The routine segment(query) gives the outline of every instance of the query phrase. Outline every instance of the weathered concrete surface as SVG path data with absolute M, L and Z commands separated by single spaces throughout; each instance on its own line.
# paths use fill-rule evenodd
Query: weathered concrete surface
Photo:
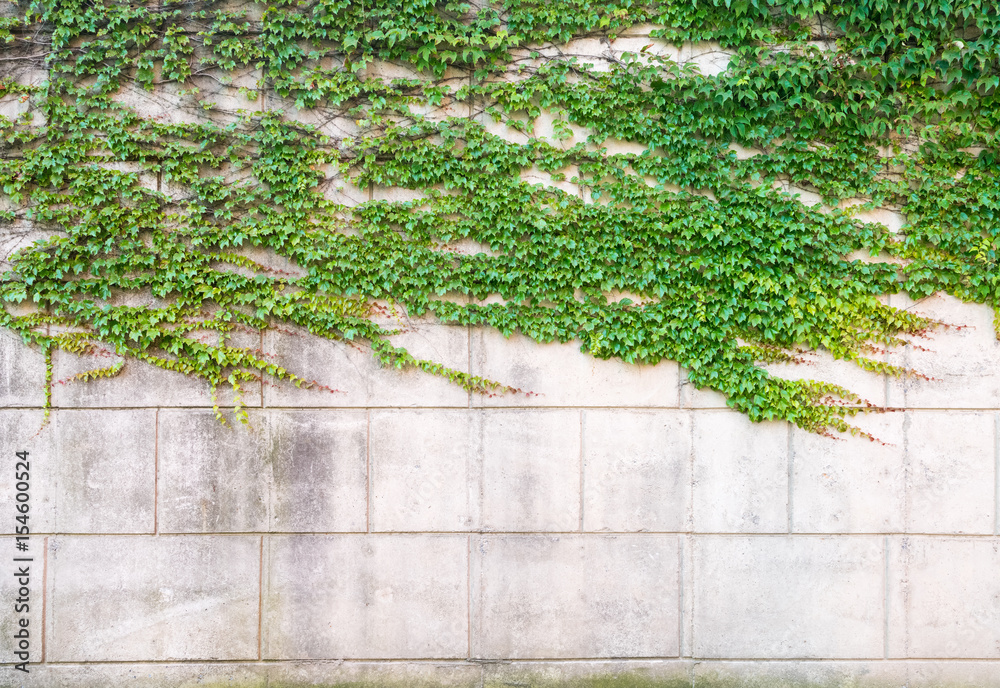
M 891 657 L 987 659 L 1000 659 L 1000 576 L 1000 538 L 897 537 L 890 538 L 888 627 L 890 631 L 888 648 Z
M 271 536 L 266 542 L 263 605 L 263 655 L 265 659 L 328 659 L 461 658 L 468 654 L 468 536 L 461 535 L 345 535 L 341 536 Z
M 630 365 L 618 360 L 602 360 L 581 352 L 579 342 L 539 344 L 520 334 L 505 339 L 499 332 L 477 327 L 471 334 L 472 373 L 521 389 L 523 393 L 515 396 L 473 397 L 473 404 L 488 406 L 633 406 L 678 407 L 678 368 L 673 362 L 664 362 L 656 366 Z
M 483 419 L 482 441 L 483 465 L 482 509 L 483 529 L 497 531 L 572 531 L 580 528 L 580 487 L 581 469 L 580 440 L 581 417 L 579 411 L 554 411 L 498 410 L 486 414 Z
M 40 407 L 44 404 L 45 360 L 43 354 L 24 345 L 20 337 L 8 331 L 0 331 L 0 407 Z
M 480 528 L 480 494 L 482 483 L 482 454 L 480 443 L 483 412 L 435 409 L 431 410 L 371 412 L 371 469 L 372 491 L 371 526 L 374 531 L 464 531 Z
M 472 555 L 472 656 L 486 658 L 665 657 L 679 656 L 679 598 L 678 541 L 676 536 L 626 536 L 584 535 L 536 536 L 483 536 L 475 540 Z
M 788 486 L 788 424 L 773 422 L 753 425 L 743 414 L 728 411 L 706 412 L 693 416 L 693 526 L 695 532 L 787 532 L 788 520 L 787 504 Z
M 587 410 L 583 414 L 583 531 L 682 531 L 688 528 L 691 491 L 691 423 L 688 413 L 676 411 L 624 411 Z
M 694 656 L 710 658 L 871 658 L 884 656 L 884 578 L 885 566 L 883 537 L 830 538 L 807 536 L 762 537 L 706 536 L 693 540 L 692 629 Z
M 257 658 L 260 572 L 260 537 L 197 536 L 149 537 L 131 536 L 62 536 L 49 538 L 48 566 L 51 578 L 47 603 L 47 660 L 59 662 L 102 661 L 231 660 Z

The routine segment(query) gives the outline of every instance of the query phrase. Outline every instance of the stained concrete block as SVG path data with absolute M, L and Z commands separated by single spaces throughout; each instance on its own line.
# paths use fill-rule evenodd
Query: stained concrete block
M 877 441 L 848 435 L 834 439 L 792 428 L 792 532 L 841 533 L 876 533 L 903 532 L 905 524 L 906 484 L 906 460 L 903 430 L 904 417 L 901 412 L 879 415 L 856 416 L 850 422 L 876 437 Z
M 140 116 L 164 124 L 191 124 L 198 125 L 228 123 L 263 111 L 265 103 L 258 90 L 262 79 L 262 70 L 253 68 L 238 68 L 231 70 L 203 69 L 200 74 L 190 77 L 187 83 L 157 83 L 152 90 L 146 90 L 142 85 L 132 82 L 123 83 L 113 96 L 112 100 L 133 110 Z
M 272 532 L 340 532 L 365 530 L 367 517 L 367 419 L 364 411 L 288 410 L 267 413 L 268 452 L 271 474 L 269 527 Z
M 371 525 L 373 531 L 460 531 L 478 528 L 482 472 L 480 442 L 482 412 L 470 410 L 373 411 L 371 419 L 371 465 L 372 487 Z
M 974 413 L 923 411 L 908 412 L 906 432 L 908 456 L 908 496 L 906 517 L 907 533 L 968 533 L 993 534 L 995 521 L 995 473 L 996 469 L 995 428 L 996 421 L 994 413 Z
M 175 688 L 268 688 L 268 678 L 265 668 L 260 665 L 236 663 L 202 663 L 188 662 L 175 664 L 131 663 L 116 663 L 47 664 L 31 667 L 31 672 L 21 682 L 7 685 L 28 687 L 33 686 L 48 688 L 107 688 L 111 686 L 128 686 L 132 688 L 162 688 L 166 685 Z M 270 683 L 272 687 L 280 684 Z
M 44 405 L 45 397 L 45 357 L 41 352 L 25 345 L 19 336 L 5 330 L 0 330 L 0 407 L 40 407 Z
M 584 466 L 583 489 L 583 529 L 587 531 L 682 531 L 688 527 L 691 490 L 691 427 L 689 414 L 677 411 L 617 411 L 587 410 L 583 417 L 583 448 Z
M 0 495 L 5 495 L 5 503 L 14 504 L 16 484 L 14 466 L 15 451 L 29 451 L 30 529 L 32 533 L 152 533 L 154 528 L 155 481 L 155 410 L 95 410 L 85 412 L 54 410 L 45 426 L 42 411 L 0 411 L 0 432 L 4 454 L 10 461 L 10 471 L 0 474 Z M 13 533 L 15 525 L 13 517 L 0 527 L 4 532 Z
M 908 367 L 931 379 L 912 377 L 889 380 L 889 405 L 913 408 L 975 409 L 1000 409 L 1000 344 L 994 332 L 993 312 L 988 306 L 964 303 L 953 297 L 939 293 L 916 302 L 903 295 L 892 295 L 890 302 L 892 306 L 942 321 L 952 327 L 940 326 L 931 330 L 926 337 L 908 337 L 914 345 L 891 351 L 890 362 Z
M 119 407 L 212 407 L 211 388 L 205 381 L 132 359 L 126 361 L 124 368 L 117 376 L 87 381 L 72 380 L 72 376 L 91 370 L 108 367 L 120 360 L 117 356 L 100 354 L 82 356 L 63 351 L 55 351 L 53 355 L 53 406 L 68 408 Z M 243 406 L 260 406 L 260 384 L 247 382 L 242 389 Z M 218 403 L 223 412 L 230 416 L 234 401 L 231 387 L 223 386 L 218 389 Z
M 0 652 L 5 664 L 3 671 L 10 675 L 19 676 L 23 673 L 9 665 L 26 661 L 32 663 L 41 661 L 43 654 L 43 602 L 45 559 L 44 536 L 29 536 L 27 551 L 17 551 L 15 536 L 2 536 L 0 540 L 0 548 L 4 553 L 6 571 L 0 591 L 5 602 L 4 612 L 0 617 Z M 16 515 L 14 508 L 15 501 L 11 500 L 2 502 L 7 506 L 9 521 L 13 522 Z M 16 651 L 27 655 L 14 655 Z
M 210 411 L 161 411 L 160 428 L 160 532 L 339 532 L 365 530 L 367 521 L 367 421 L 363 411 L 322 411 L 300 410 L 252 412 L 249 425 L 221 425 Z
M 581 467 L 580 443 L 581 421 L 579 411 L 496 411 L 487 412 L 483 419 L 482 444 L 483 480 L 482 495 L 482 521 L 484 529 L 498 531 L 572 531 L 580 528 L 580 489 Z
M 468 537 L 464 535 L 345 535 L 341 536 L 270 536 L 266 551 L 267 572 L 264 589 L 263 654 L 265 659 L 397 658 L 452 658 L 468 656 L 467 596 L 468 576 Z
M 270 483 L 268 450 L 262 416 L 258 411 L 250 416 L 250 427 L 240 424 L 222 425 L 210 410 L 162 411 L 159 420 L 160 473 L 159 478 L 159 530 L 166 533 L 231 532 L 259 532 L 267 530 Z
M 473 656 L 488 659 L 639 657 L 679 656 L 678 635 L 678 541 L 676 536 L 647 535 L 635 536 L 571 535 L 553 536 L 481 536 L 472 552 Z
M 788 451 L 788 424 L 779 422 L 751 423 L 742 413 L 706 410 L 693 413 L 693 527 L 695 532 L 787 532 Z
M 305 662 L 299 661 L 268 664 L 265 670 L 269 678 L 269 688 L 329 688 L 333 687 L 384 688 L 481 688 L 482 670 L 480 666 L 459 661 L 417 662 L 386 661 L 382 662 Z
M 315 380 L 336 390 L 332 393 L 322 389 L 301 389 L 288 382 L 280 381 L 265 385 L 265 406 L 353 407 L 362 406 L 385 407 L 468 407 L 468 393 L 458 385 L 445 379 L 414 368 L 383 368 L 363 343 L 337 342 L 308 335 L 268 332 L 265 336 L 265 350 L 275 355 L 278 362 L 290 371 L 308 380 Z M 457 370 L 468 371 L 468 335 L 466 327 L 416 324 L 413 330 L 393 337 L 393 345 L 405 347 L 417 358 L 431 360 Z
M 483 665 L 483 688 L 506 688 L 510 686 L 529 688 L 566 688 L 607 686 L 611 688 L 691 688 L 690 674 L 691 662 L 682 660 L 594 660 L 539 662 L 526 661 L 487 663 Z
M 890 540 L 889 587 L 889 652 L 891 657 L 994 659 L 1000 658 L 1000 582 L 996 574 L 1000 567 L 1000 542 L 995 538 L 975 539 L 961 538 L 897 537 Z
M 906 663 L 908 673 L 906 687 L 911 688 L 939 688 L 943 686 L 953 686 L 957 688 L 1000 688 L 1000 663 L 994 661 L 912 661 Z
M 693 655 L 706 658 L 758 658 L 762 659 L 801 658 L 874 658 L 883 656 L 884 564 L 883 537 L 822 538 L 809 536 L 755 537 L 705 535 L 693 539 Z
M 844 661 L 826 660 L 821 662 L 753 661 L 698 662 L 693 669 L 691 688 L 897 688 L 907 685 L 907 666 L 902 663 L 880 661 Z
M 630 364 L 617 360 L 602 360 L 580 351 L 579 342 L 541 344 L 517 333 L 509 339 L 497 331 L 485 327 L 472 330 L 471 345 L 472 373 L 521 389 L 523 394 L 488 397 L 473 396 L 473 404 L 485 406 L 628 406 L 677 407 L 678 369 L 674 362 L 664 361 L 655 366 Z
M 56 662 L 101 661 L 234 660 L 257 658 L 260 569 L 260 539 L 256 537 L 187 536 L 181 537 L 110 536 L 49 538 L 49 569 L 51 578 L 47 609 L 47 660 Z

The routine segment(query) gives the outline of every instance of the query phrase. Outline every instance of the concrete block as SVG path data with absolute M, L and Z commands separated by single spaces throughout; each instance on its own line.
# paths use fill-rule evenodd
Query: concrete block
M 907 533 L 969 533 L 990 534 L 994 532 L 996 504 L 995 499 L 995 417 L 993 413 L 970 413 L 927 411 L 908 412 L 906 431 L 909 469 L 908 474 Z
M 717 42 L 700 42 L 698 43 L 685 43 L 676 58 L 677 62 L 683 65 L 694 64 L 702 75 L 711 76 L 721 74 L 727 70 L 733 53 L 723 50 Z
M 906 663 L 908 671 L 906 685 L 910 688 L 939 688 L 943 686 L 954 686 L 958 688 L 1000 688 L 1000 662 L 994 661 L 915 661 Z
M 234 70 L 209 69 L 191 78 L 185 83 L 155 83 L 153 90 L 146 90 L 143 86 L 133 82 L 123 83 L 111 99 L 131 109 L 144 118 L 165 124 L 193 124 L 228 123 L 264 110 L 265 104 L 258 91 L 262 77 L 262 70 L 253 68 L 238 68 Z
M 497 411 L 488 412 L 483 418 L 482 447 L 483 476 L 482 499 L 482 524 L 484 529 L 498 531 L 572 531 L 580 528 L 580 489 L 581 467 L 580 443 L 581 419 L 578 411 Z
M 788 532 L 788 424 L 780 422 L 752 423 L 741 413 L 707 410 L 693 413 L 693 527 L 695 532 Z
M 583 418 L 583 447 L 584 467 L 583 490 L 583 529 L 587 531 L 682 531 L 688 528 L 691 491 L 691 426 L 688 414 L 677 411 L 619 411 L 587 410 Z
M 204 381 L 133 359 L 127 360 L 123 370 L 115 377 L 86 381 L 70 380 L 74 375 L 91 370 L 108 367 L 120 359 L 115 355 L 99 353 L 83 356 L 56 350 L 53 355 L 53 406 L 68 408 L 103 407 L 182 407 L 212 407 L 210 386 Z M 260 406 L 260 384 L 248 383 L 242 388 L 243 406 Z M 218 405 L 230 417 L 234 401 L 231 387 L 223 386 L 218 389 Z
M 601 535 L 513 536 L 481 536 L 472 554 L 473 656 L 486 659 L 671 657 L 679 655 L 679 610 L 678 541 L 677 536 L 605 536 Z
M 0 330 L 0 407 L 40 407 L 44 405 L 45 397 L 45 357 L 41 352 L 25 345 L 19 336 L 6 330 Z
M 506 688 L 510 686 L 519 686 L 527 688 L 568 688 L 605 686 L 612 688 L 691 688 L 690 674 L 691 662 L 680 660 L 583 660 L 577 661 L 533 662 L 528 661 L 489 663 L 483 665 L 483 688 Z
M 996 539 L 899 537 L 891 539 L 889 573 L 889 652 L 891 657 L 993 659 L 1000 659 L 1000 607 L 996 602 L 1000 595 L 1000 581 L 996 574 L 1000 567 L 1000 546 Z
M 269 467 L 273 478 L 270 490 L 269 528 L 273 532 L 332 532 L 365 531 L 367 518 L 367 419 L 364 411 L 289 410 L 270 412 L 267 416 L 267 447 Z
M 822 538 L 806 536 L 779 537 L 700 536 L 693 540 L 693 655 L 708 658 L 802 659 L 807 658 L 882 658 L 884 647 L 884 549 L 881 537 Z
M 51 579 L 47 609 L 47 660 L 59 662 L 100 661 L 229 660 L 257 658 L 260 572 L 260 541 L 258 537 L 220 537 L 68 536 L 49 539 L 49 568 Z
M 825 660 L 816 662 L 752 661 L 698 662 L 693 669 L 691 688 L 893 688 L 908 686 L 906 664 L 881 661 L 843 661 Z
M 166 685 L 175 688 L 222 688 L 226 686 L 244 688 L 268 688 L 268 677 L 264 668 L 259 665 L 235 663 L 200 663 L 188 662 L 176 664 L 150 663 L 118 663 L 47 664 L 31 667 L 31 672 L 21 683 L 7 684 L 25 687 L 34 686 L 49 688 L 106 688 L 110 686 L 128 686 L 132 688 L 161 688 Z
M 371 525 L 373 531 L 462 531 L 479 528 L 480 493 L 482 476 L 480 444 L 483 412 L 468 410 L 416 410 L 371 412 L 371 466 L 372 488 Z
M 913 345 L 891 352 L 890 362 L 909 367 L 932 379 L 908 378 L 890 380 L 889 401 L 891 405 L 912 408 L 977 409 L 1000 409 L 1000 345 L 994 332 L 993 313 L 988 306 L 964 303 L 953 297 L 942 294 L 936 294 L 916 302 L 903 295 L 893 295 L 890 302 L 892 306 L 945 322 L 953 327 L 938 327 L 930 331 L 926 338 L 910 337 Z
M 386 535 L 366 536 L 345 535 L 341 536 L 271 536 L 265 556 L 267 571 L 264 590 L 263 655 L 265 659 L 405 658 L 454 658 L 468 656 L 467 596 L 468 576 L 468 537 L 464 535 Z
M 210 410 L 186 411 L 162 411 L 159 420 L 160 473 L 159 478 L 159 530 L 166 533 L 227 532 L 259 532 L 267 530 L 270 483 L 269 458 L 261 414 L 257 412 L 251 415 L 251 428 L 240 424 L 222 425 Z
M 903 532 L 905 524 L 906 486 L 906 460 L 903 430 L 904 418 L 902 413 L 858 415 L 850 422 L 875 436 L 878 441 L 846 435 L 836 440 L 792 427 L 792 494 L 791 519 L 793 532 L 852 533 L 876 533 Z
M 30 663 L 41 662 L 43 655 L 43 611 L 45 557 L 44 536 L 31 536 L 27 542 L 29 549 L 22 552 L 17 550 L 15 536 L 1 536 L 0 547 L 5 554 L 6 571 L 0 591 L 5 601 L 4 613 L 0 618 L 0 652 L 5 664 L 3 671 L 9 676 L 21 676 L 22 672 L 15 669 L 11 665 L 25 661 Z M 7 520 L 14 522 L 15 513 L 13 500 L 4 500 L 9 516 Z M 10 463 L 10 472 L 14 469 L 13 459 Z M 16 651 L 27 655 L 14 655 Z M 30 672 L 35 666 L 29 665 Z
M 50 465 L 55 478 L 53 494 L 54 531 L 67 533 L 153 533 L 154 527 L 156 464 L 156 410 L 96 410 L 78 411 L 62 410 L 53 412 L 51 428 L 55 440 Z
M 361 662 L 297 661 L 268 664 L 265 670 L 270 681 L 269 688 L 323 688 L 356 686 L 360 688 L 481 688 L 482 669 L 476 665 L 463 662 L 401 662 L 395 661 L 373 662 Z
M 353 407 L 363 406 L 376 407 L 468 407 L 468 393 L 457 384 L 414 368 L 383 368 L 363 343 L 338 342 L 305 334 L 297 335 L 270 331 L 265 334 L 265 351 L 274 354 L 278 362 L 290 371 L 308 380 L 315 380 L 339 391 L 333 393 L 318 389 L 301 389 L 283 381 L 265 385 L 265 406 Z M 412 330 L 392 337 L 393 345 L 405 347 L 417 358 L 434 361 L 457 370 L 468 371 L 468 333 L 466 327 L 417 324 Z
M 677 407 L 678 371 L 676 363 L 666 360 L 655 366 L 630 364 L 617 360 L 601 360 L 581 351 L 578 342 L 540 344 L 518 333 L 507 339 L 497 331 L 485 328 L 472 329 L 471 346 L 472 373 L 521 389 L 523 394 L 473 398 L 473 405 L 492 406 L 622 406 Z

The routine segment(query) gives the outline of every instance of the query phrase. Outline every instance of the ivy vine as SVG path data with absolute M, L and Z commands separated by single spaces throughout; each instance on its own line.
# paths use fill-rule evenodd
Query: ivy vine
M 131 358 L 233 389 L 241 416 L 240 389 L 263 376 L 313 386 L 259 351 L 231 343 L 234 332 L 294 325 L 321 337 L 366 343 L 383 364 L 420 368 L 478 392 L 507 391 L 505 385 L 415 357 L 390 342 L 393 331 L 376 317 L 380 303 L 461 325 L 481 325 L 547 342 L 576 340 L 593 356 L 637 362 L 679 361 L 695 386 L 715 389 L 753 420 L 784 419 L 812 432 L 855 431 L 848 419 L 870 406 L 851 391 L 829 383 L 771 376 L 761 364 L 796 360 L 801 349 L 822 349 L 877 374 L 909 375 L 879 353 L 936 323 L 886 305 L 885 295 L 904 291 L 917 298 L 939 290 L 998 309 L 1000 17 L 990 0 L 499 0 L 478 5 L 444 0 L 269 0 L 266 4 L 200 1 L 38 0 L 1 19 L 0 213 L 4 224 L 50 234 L 14 257 L 0 279 L 0 323 L 51 356 L 54 348 L 81 354 L 109 346 L 117 362 L 76 376 L 85 379 L 117 375 Z M 700 46 L 729 56 L 723 72 L 704 72 L 681 56 Z M 896 209 L 908 219 L 900 233 L 856 218 L 859 210 Z M 582 56 L 576 40 L 602 45 L 603 57 Z M 823 198 L 815 207 L 801 203 L 796 190 Z M 295 269 L 279 269 L 258 255 L 279 257 Z

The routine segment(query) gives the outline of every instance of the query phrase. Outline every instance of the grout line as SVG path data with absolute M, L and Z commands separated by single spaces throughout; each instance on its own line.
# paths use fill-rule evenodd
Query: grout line
M 46 657 L 46 625 L 47 603 L 47 575 L 48 543 L 49 537 L 45 536 L 43 543 L 43 565 L 42 588 L 42 615 L 41 630 L 42 642 L 41 663 L 45 663 Z
M 156 408 L 154 418 L 154 524 L 153 535 L 159 535 L 158 524 L 158 499 L 159 477 L 159 408 Z
M 889 563 L 889 539 L 886 535 L 883 542 L 884 573 L 884 607 L 883 611 L 884 615 L 884 626 L 883 630 L 884 636 L 884 659 L 889 659 L 889 616 L 890 594 Z
M 793 488 L 794 466 L 793 427 L 792 423 L 786 423 L 787 429 L 787 442 L 786 446 L 787 456 L 787 530 L 789 534 L 793 534 L 794 498 Z
M 579 504 L 579 523 L 578 528 L 581 533 L 584 532 L 584 520 L 585 514 L 584 491 L 585 484 L 584 465 L 584 453 L 585 449 L 584 445 L 585 411 L 580 410 L 579 433 L 579 490 L 578 494 Z
M 263 567 L 264 555 L 263 549 L 264 540 L 264 536 L 260 535 L 260 542 L 259 578 L 259 597 L 258 620 L 258 661 L 262 660 L 262 638 L 263 616 L 263 575 L 264 571 Z

